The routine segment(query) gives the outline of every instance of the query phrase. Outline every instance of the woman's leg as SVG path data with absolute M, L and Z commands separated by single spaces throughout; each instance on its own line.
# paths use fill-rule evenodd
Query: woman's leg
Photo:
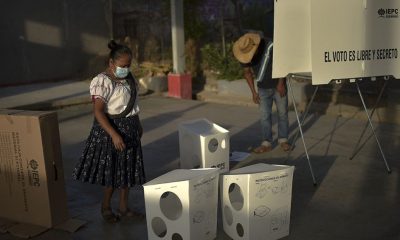
M 104 220 L 110 223 L 114 223 L 118 221 L 118 217 L 114 214 L 111 208 L 111 200 L 114 190 L 112 187 L 106 187 L 104 190 L 104 194 L 101 209 L 101 213 Z
M 128 203 L 129 189 L 128 187 L 122 187 L 120 190 L 120 199 L 119 208 L 118 212 L 119 216 L 124 217 L 135 217 L 144 218 L 144 215 L 138 212 L 132 211 L 134 210 L 129 209 Z
M 111 208 L 111 200 L 114 190 L 114 188 L 110 187 L 105 187 L 104 192 L 103 201 L 102 203 L 102 207 L 103 209 L 107 209 Z
M 128 204 L 129 188 L 127 187 L 121 187 L 120 192 L 119 210 L 121 212 L 126 212 L 128 209 Z

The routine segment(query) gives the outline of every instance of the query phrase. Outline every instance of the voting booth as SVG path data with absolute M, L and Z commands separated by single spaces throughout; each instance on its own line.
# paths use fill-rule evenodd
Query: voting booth
M 217 230 L 218 183 L 219 179 L 219 170 L 214 168 L 206 169 L 180 169 L 174 170 L 163 175 L 144 184 L 144 190 L 146 213 L 148 236 L 150 240 L 170 239 L 177 240 L 181 239 L 202 240 L 211 240 L 216 238 Z
M 198 168 L 219 168 L 221 173 L 229 171 L 229 131 L 206 119 L 196 119 L 179 124 L 179 137 L 180 159 L 180 167 L 185 169 Z
M 272 240 L 281 238 L 289 235 L 290 216 L 292 189 L 292 185 L 294 166 L 274 165 L 260 163 L 234 170 L 220 177 L 220 190 L 223 225 L 224 230 L 233 240 L 245 239 L 252 240 L 267 239 Z
M 273 78 L 285 77 L 294 73 L 312 73 L 312 85 L 329 84 L 332 80 L 353 79 L 382 76 L 392 76 L 400 79 L 400 57 L 398 52 L 400 48 L 400 0 L 281 0 L 275 1 Z
M 289 95 L 295 100 L 291 84 L 292 78 L 310 79 L 315 88 L 314 93 L 311 98 L 301 121 L 295 104 L 293 105 L 313 181 L 315 185 L 316 182 L 304 139 L 302 128 L 303 123 L 320 85 L 332 83 L 340 83 L 344 81 L 354 83 L 367 116 L 369 125 L 373 133 L 388 172 L 391 172 L 370 118 L 374 112 L 375 106 L 369 114 L 359 85 L 362 80 L 374 80 L 378 77 L 382 77 L 386 80 L 400 78 L 400 58 L 399 54 L 400 44 L 400 0 L 280 0 L 274 2 L 275 6 L 274 13 L 274 41 L 273 78 L 286 77 Z M 377 98 L 378 103 L 386 86 L 386 81 Z

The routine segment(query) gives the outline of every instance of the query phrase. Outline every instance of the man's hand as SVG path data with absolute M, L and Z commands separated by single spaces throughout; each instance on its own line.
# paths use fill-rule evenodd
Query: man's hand
M 254 79 L 253 77 L 254 73 L 252 69 L 250 67 L 246 67 L 243 69 L 244 75 L 244 76 L 252 93 L 253 102 L 257 104 L 261 103 L 260 102 L 260 98 L 256 90 L 255 89 L 254 83 Z
M 260 98 L 258 93 L 256 92 L 254 92 L 253 95 L 253 102 L 257 104 L 260 104 Z
M 284 79 L 282 78 L 277 81 L 279 81 L 276 88 L 281 97 L 284 97 L 286 94 L 286 88 L 284 83 Z

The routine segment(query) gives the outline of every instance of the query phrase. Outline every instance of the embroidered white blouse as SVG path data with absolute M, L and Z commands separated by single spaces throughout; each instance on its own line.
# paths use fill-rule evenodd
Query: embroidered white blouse
M 114 81 L 109 78 L 105 73 L 100 73 L 91 81 L 90 88 L 90 92 L 91 96 L 95 99 L 100 98 L 106 103 L 106 113 L 114 115 L 123 112 L 127 106 L 130 99 L 131 92 L 129 84 L 126 80 Z M 136 91 L 136 99 L 133 107 L 130 113 L 128 113 L 126 117 L 133 116 L 139 113 L 138 98 L 138 91 Z M 137 87 L 137 83 L 135 82 L 135 83 Z

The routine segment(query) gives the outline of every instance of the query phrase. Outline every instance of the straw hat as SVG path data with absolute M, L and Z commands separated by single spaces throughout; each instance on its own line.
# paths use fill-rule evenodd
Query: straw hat
M 236 59 L 242 63 L 249 63 L 252 59 L 259 45 L 261 39 L 259 34 L 255 33 L 246 33 L 235 42 L 233 46 L 233 53 Z

